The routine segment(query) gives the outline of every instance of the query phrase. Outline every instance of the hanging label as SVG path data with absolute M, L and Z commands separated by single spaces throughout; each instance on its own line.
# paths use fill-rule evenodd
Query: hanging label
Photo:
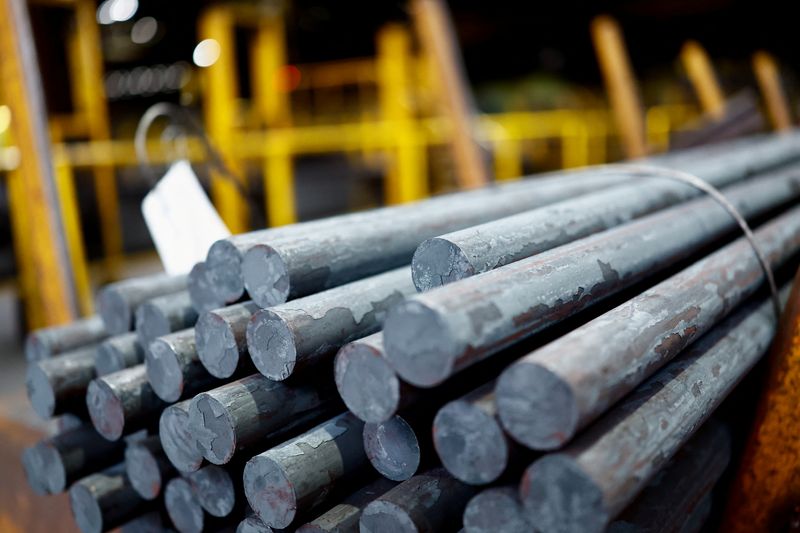
M 158 254 L 167 274 L 187 274 L 196 263 L 205 260 L 208 249 L 215 241 L 229 236 L 230 232 L 215 209 L 199 182 L 188 161 L 182 160 L 173 164 L 152 190 L 147 194 L 142 203 L 142 213 Z

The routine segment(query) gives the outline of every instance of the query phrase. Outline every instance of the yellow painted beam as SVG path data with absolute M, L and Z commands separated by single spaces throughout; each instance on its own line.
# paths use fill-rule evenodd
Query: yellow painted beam
M 791 128 L 792 124 L 791 114 L 786 96 L 781 83 L 777 62 L 772 55 L 764 51 L 758 51 L 753 56 L 753 67 L 759 87 L 763 96 L 770 122 L 776 131 L 785 131 Z
M 691 40 L 685 43 L 681 50 L 680 55 L 683 66 L 698 98 L 702 111 L 715 119 L 722 119 L 725 113 L 725 98 L 713 69 L 711 62 L 705 50 L 698 42 Z

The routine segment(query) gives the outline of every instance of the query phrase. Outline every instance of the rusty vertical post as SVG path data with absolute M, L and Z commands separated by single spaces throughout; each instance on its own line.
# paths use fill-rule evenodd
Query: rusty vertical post
M 788 131 L 792 125 L 791 115 L 784 90 L 781 85 L 780 76 L 777 63 L 773 56 L 764 51 L 757 51 L 753 57 L 753 67 L 759 87 L 762 93 L 771 124 L 776 131 Z

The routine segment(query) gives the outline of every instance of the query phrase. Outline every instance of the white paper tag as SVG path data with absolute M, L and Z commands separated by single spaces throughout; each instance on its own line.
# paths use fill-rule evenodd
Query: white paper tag
M 142 212 L 151 236 L 166 272 L 173 275 L 188 273 L 196 263 L 205 259 L 208 249 L 215 241 L 230 236 L 230 232 L 220 217 L 202 188 L 188 161 L 182 160 L 173 164 L 153 189 L 147 194 L 142 203 Z

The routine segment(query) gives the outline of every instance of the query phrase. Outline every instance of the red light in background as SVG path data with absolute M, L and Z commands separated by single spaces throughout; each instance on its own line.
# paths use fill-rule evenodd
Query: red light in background
M 277 71 L 277 84 L 278 90 L 289 92 L 295 90 L 300 84 L 302 77 L 300 69 L 294 65 L 284 65 Z

